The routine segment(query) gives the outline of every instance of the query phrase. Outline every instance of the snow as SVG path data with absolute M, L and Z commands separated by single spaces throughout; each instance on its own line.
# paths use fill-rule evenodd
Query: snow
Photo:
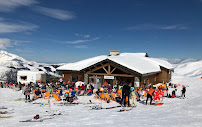
M 101 56 L 95 57 L 84 60 L 74 63 L 69 63 L 65 65 L 58 67 L 57 70 L 70 70 L 79 71 L 89 66 L 93 65 L 106 59 L 108 57 L 103 55 Z
M 67 113 L 67 115 L 54 116 L 54 119 L 49 119 L 42 122 L 36 123 L 22 123 L 18 121 L 30 119 L 35 115 L 38 114 L 43 117 L 45 111 L 49 110 L 49 105 L 48 107 L 47 101 L 41 100 L 37 101 L 43 103 L 47 105 L 45 105 L 26 103 L 22 101 L 12 101 L 19 98 L 25 98 L 21 91 L 15 91 L 11 89 L 3 88 L 2 90 L 0 87 L 0 107 L 4 106 L 8 108 L 7 111 L 15 112 L 7 115 L 13 116 L 10 118 L 0 119 L 2 127 L 23 126 L 21 127 L 30 126 L 30 127 L 47 126 L 51 127 L 58 126 L 62 127 L 69 126 L 80 126 L 84 127 L 91 126 L 101 127 L 105 126 L 110 127 L 138 126 L 143 127 L 153 126 L 158 127 L 164 126 L 165 127 L 194 127 L 192 126 L 198 127 L 202 126 L 202 96 L 201 92 L 202 86 L 202 79 L 198 78 L 189 77 L 181 76 L 172 76 L 172 82 L 178 84 L 185 85 L 187 86 L 186 99 L 173 98 L 175 99 L 168 98 L 164 98 L 164 105 L 160 106 L 154 106 L 144 105 L 140 103 L 137 103 L 137 107 L 130 111 L 121 112 L 117 112 L 119 108 L 110 109 L 94 110 L 90 110 L 89 105 L 91 104 L 87 104 L 88 100 L 90 100 L 94 103 L 100 104 L 101 101 L 93 99 L 93 96 L 83 96 L 79 97 L 79 102 L 83 103 L 81 104 L 73 106 L 62 106 L 53 102 L 51 104 L 51 110 L 58 110 L 63 113 Z M 113 106 L 118 104 L 116 103 L 109 103 L 102 102 L 103 107 L 108 107 Z M 179 96 L 180 91 L 176 92 Z M 0 110 L 5 110 L 4 108 Z M 181 90 L 181 87 L 178 89 Z
M 97 63 L 108 59 L 114 62 L 122 65 L 137 72 L 141 74 L 145 74 L 153 72 L 159 72 L 161 71 L 160 66 L 161 66 L 168 69 L 173 69 L 172 65 L 166 61 L 159 59 L 155 58 L 145 57 L 145 53 L 122 53 L 116 56 L 104 56 L 104 55 L 91 58 L 74 63 L 70 63 L 63 66 L 58 67 L 57 70 L 68 70 L 79 71 Z

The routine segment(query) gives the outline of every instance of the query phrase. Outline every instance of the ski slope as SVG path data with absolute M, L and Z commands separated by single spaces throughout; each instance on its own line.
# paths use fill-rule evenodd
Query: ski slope
M 174 65 L 176 66 L 175 69 L 175 73 L 173 74 L 178 75 L 184 76 L 195 77 L 202 77 L 202 60 L 199 61 L 191 62 L 180 64 Z
M 51 103 L 50 109 L 53 111 L 57 110 L 67 115 L 54 116 L 54 119 L 47 119 L 42 122 L 24 123 L 18 121 L 30 119 L 35 115 L 38 114 L 41 116 L 45 116 L 45 111 L 49 111 L 49 106 L 47 101 L 41 100 L 37 100 L 40 102 L 46 104 L 46 105 L 26 103 L 23 101 L 13 101 L 13 100 L 24 97 L 21 91 L 15 91 L 11 89 L 0 89 L 0 107 L 4 106 L 8 108 L 7 111 L 12 110 L 13 113 L 7 115 L 11 116 L 11 118 L 0 119 L 1 122 L 0 127 L 12 127 L 16 126 L 27 127 L 27 126 L 34 127 L 42 126 L 55 127 L 55 126 L 60 127 L 72 126 L 85 127 L 93 126 L 100 127 L 130 127 L 134 126 L 141 127 L 146 127 L 151 126 L 160 127 L 164 126 L 165 127 L 202 127 L 202 97 L 201 93 L 202 85 L 202 79 L 198 78 L 195 78 L 175 76 L 172 81 L 174 83 L 179 83 L 187 86 L 186 99 L 182 99 L 176 98 L 173 99 L 167 98 L 164 99 L 164 105 L 160 106 L 154 106 L 144 105 L 140 103 L 137 103 L 137 107 L 130 111 L 121 112 L 117 112 L 120 108 L 109 109 L 95 110 L 90 110 L 89 105 L 85 104 L 90 100 L 94 103 L 101 103 L 101 101 L 93 99 L 93 96 L 84 96 L 79 98 L 79 101 L 83 103 L 78 105 L 70 106 L 62 106 L 57 104 Z M 102 107 L 108 107 L 113 106 L 118 104 L 116 103 L 109 103 L 109 104 L 102 102 Z M 180 91 L 176 92 L 179 96 Z M 4 108 L 0 111 L 5 110 Z M 181 87 L 178 89 L 181 90 Z

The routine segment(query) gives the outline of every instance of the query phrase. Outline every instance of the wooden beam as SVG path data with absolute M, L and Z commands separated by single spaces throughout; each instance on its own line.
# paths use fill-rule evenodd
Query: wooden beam
M 101 75 L 114 76 L 127 77 L 135 77 L 133 75 L 121 74 L 113 74 L 99 73 L 92 73 L 88 72 L 87 74 L 92 75 Z
M 126 73 L 132 74 L 130 73 L 132 72 L 127 71 L 129 70 L 123 69 L 123 68 L 112 63 L 111 65 L 114 67 L 115 67 L 120 70 Z
M 105 64 L 99 67 L 93 69 L 87 72 L 86 73 L 95 71 L 100 69 L 106 66 L 108 66 L 108 62 L 107 64 Z
M 109 74 L 111 70 L 111 66 L 109 65 L 108 65 L 108 70 Z
M 103 68 L 108 75 L 109 73 L 105 68 L 104 66 Z
M 110 73 L 112 74 L 115 70 L 117 68 L 114 68 Z

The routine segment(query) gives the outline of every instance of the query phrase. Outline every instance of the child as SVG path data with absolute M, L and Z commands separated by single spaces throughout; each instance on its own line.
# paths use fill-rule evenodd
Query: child
M 136 93 L 134 89 L 135 88 L 131 88 L 131 93 L 132 103 L 132 107 L 136 107 L 137 106 L 136 101 Z

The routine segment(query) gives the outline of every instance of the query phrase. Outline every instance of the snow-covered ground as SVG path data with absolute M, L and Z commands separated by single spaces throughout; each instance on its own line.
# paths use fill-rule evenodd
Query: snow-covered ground
M 85 127 L 89 126 L 104 127 L 122 127 L 135 126 L 144 127 L 153 126 L 157 127 L 168 126 L 179 127 L 183 126 L 196 127 L 202 127 L 202 96 L 201 92 L 202 86 L 202 79 L 198 78 L 180 77 L 174 76 L 172 82 L 179 84 L 186 85 L 187 87 L 186 99 L 182 99 L 176 98 L 173 99 L 167 98 L 164 99 L 164 105 L 160 106 L 153 106 L 145 105 L 138 103 L 137 107 L 130 111 L 121 112 L 117 112 L 120 108 L 109 109 L 95 110 L 90 110 L 89 105 L 85 104 L 90 100 L 94 103 L 102 103 L 98 100 L 93 99 L 93 96 L 90 97 L 86 96 L 80 97 L 79 100 L 82 104 L 71 106 L 62 106 L 58 104 L 51 103 L 51 111 L 58 110 L 65 115 L 56 116 L 52 119 L 45 120 L 42 122 L 29 122 L 23 123 L 18 121 L 30 119 L 35 115 L 38 114 L 43 117 L 45 115 L 45 111 L 49 111 L 49 106 L 46 101 L 42 100 L 38 101 L 47 105 L 26 103 L 23 101 L 13 101 L 19 98 L 25 98 L 21 91 L 15 91 L 11 89 L 5 89 L 7 88 L 0 89 L 0 107 L 4 106 L 9 109 L 0 109 L 0 111 L 9 111 L 14 113 L 6 114 L 13 117 L 9 118 L 1 118 L 0 120 L 1 122 L 0 127 L 28 126 L 32 127 L 45 126 L 51 127 L 80 126 Z M 118 104 L 116 103 L 109 103 L 109 104 L 102 102 L 103 107 L 110 107 Z M 180 95 L 180 91 L 176 93 Z

